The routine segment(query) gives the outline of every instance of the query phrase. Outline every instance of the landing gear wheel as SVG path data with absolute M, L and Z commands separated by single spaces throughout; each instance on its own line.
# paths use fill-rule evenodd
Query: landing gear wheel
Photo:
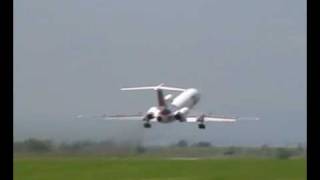
M 199 129 L 205 129 L 206 126 L 204 124 L 200 124 L 198 125 Z
M 144 123 L 144 128 L 151 128 L 151 124 L 149 123 Z

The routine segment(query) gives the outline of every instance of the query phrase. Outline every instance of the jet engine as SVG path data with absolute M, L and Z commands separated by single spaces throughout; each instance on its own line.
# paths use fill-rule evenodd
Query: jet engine
M 144 120 L 148 121 L 154 118 L 154 117 L 153 113 L 149 113 L 145 115 Z
M 181 122 L 186 121 L 185 117 L 183 116 L 185 115 L 183 115 L 179 112 L 175 114 L 174 117 L 175 119 L 180 121 Z
M 186 121 L 185 116 L 185 115 L 189 110 L 189 108 L 185 107 L 181 109 L 175 113 L 174 118 L 180 121 L 181 122 Z
M 171 94 L 167 94 L 164 98 L 166 101 L 171 100 L 173 97 L 173 95 Z

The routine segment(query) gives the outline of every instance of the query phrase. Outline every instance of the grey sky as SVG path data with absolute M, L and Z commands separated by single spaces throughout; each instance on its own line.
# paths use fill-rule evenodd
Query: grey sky
M 298 142 L 304 142 L 306 138 L 306 2 L 301 0 L 271 0 L 267 1 L 247 0 L 238 1 L 234 0 L 138 0 L 134 1 L 100 0 L 50 0 L 15 0 L 14 6 L 14 135 L 16 140 L 32 137 L 51 138 L 58 140 L 89 139 L 99 140 L 114 137 L 124 140 L 136 139 L 147 144 L 170 143 L 182 139 L 193 141 L 203 140 L 219 144 L 282 144 Z M 182 88 L 193 87 L 200 89 L 202 98 L 197 110 L 219 114 L 243 116 L 258 116 L 262 120 L 258 122 L 243 121 L 232 125 L 222 124 L 210 124 L 206 131 L 200 131 L 195 124 L 154 125 L 152 130 L 141 129 L 142 123 L 109 122 L 94 120 L 73 120 L 74 114 L 129 113 L 144 111 L 156 101 L 154 92 L 123 93 L 118 90 L 124 86 L 155 85 L 162 82 Z

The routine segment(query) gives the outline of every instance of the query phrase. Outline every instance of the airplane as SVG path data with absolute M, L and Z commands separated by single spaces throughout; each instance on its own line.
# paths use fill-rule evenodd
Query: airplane
M 186 89 L 166 86 L 162 83 L 156 86 L 131 87 L 127 88 L 122 88 L 119 90 L 126 91 L 153 90 L 157 92 L 157 105 L 150 107 L 143 115 L 143 113 L 132 115 L 110 115 L 112 116 L 103 115 L 102 117 L 107 120 L 142 120 L 144 128 L 151 128 L 151 122 L 168 123 L 175 122 L 173 121 L 192 123 L 198 123 L 198 129 L 205 129 L 206 127 L 204 123 L 207 122 L 226 122 L 230 123 L 234 122 L 239 118 L 232 117 L 218 116 L 214 116 L 207 114 L 203 113 L 197 116 L 193 115 L 189 115 L 190 111 L 195 107 L 200 100 L 200 94 L 198 90 L 194 88 L 188 88 Z M 175 97 L 171 94 L 164 95 L 164 91 L 170 91 L 181 92 Z M 81 115 L 78 117 L 82 117 Z

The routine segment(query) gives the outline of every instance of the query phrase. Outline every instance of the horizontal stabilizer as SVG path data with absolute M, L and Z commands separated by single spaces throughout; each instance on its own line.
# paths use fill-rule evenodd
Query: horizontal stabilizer
M 150 86 L 136 87 L 122 88 L 119 90 L 160 90 L 158 89 L 164 90 L 179 91 L 185 91 L 185 89 L 173 87 L 163 86 L 164 85 L 163 83 L 157 86 Z

